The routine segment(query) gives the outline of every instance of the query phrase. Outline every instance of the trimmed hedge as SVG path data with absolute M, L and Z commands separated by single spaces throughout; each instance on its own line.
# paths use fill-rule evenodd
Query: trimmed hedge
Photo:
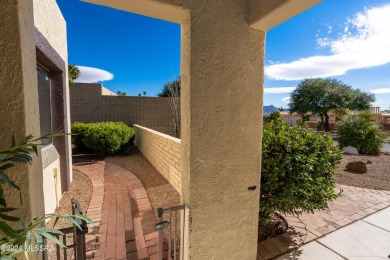
M 348 115 L 343 118 L 343 119 L 338 125 L 339 143 L 340 147 L 344 147 L 351 146 L 356 148 L 360 153 L 374 155 L 379 155 L 381 152 L 381 148 L 386 142 L 388 138 L 387 134 L 382 130 L 378 122 L 378 118 L 373 114 L 369 112 L 360 112 L 360 113 Z
M 88 129 L 89 125 L 84 123 L 78 122 L 74 122 L 76 123 L 72 123 L 71 127 L 71 131 L 72 135 L 73 143 L 78 151 L 81 152 L 91 152 L 85 145 L 82 140 L 85 137 L 87 129 Z
M 94 152 L 98 155 L 102 157 L 108 155 L 113 155 L 121 152 L 124 148 L 134 136 L 134 132 L 132 128 L 128 127 L 125 123 L 121 122 L 107 122 L 91 123 L 87 124 L 78 122 L 72 123 L 72 134 L 76 134 L 73 137 L 76 148 L 80 151 L 90 150 Z
M 299 214 L 303 212 L 312 212 L 317 209 L 323 209 L 327 208 L 327 202 L 336 198 L 334 173 L 340 163 L 341 157 L 341 151 L 338 147 L 333 145 L 333 140 L 329 133 L 316 133 L 310 130 L 299 127 L 290 127 L 281 118 L 277 118 L 268 122 L 264 126 L 262 154 L 261 192 L 259 217 L 261 222 L 267 222 L 271 214 L 275 212 L 279 212 L 283 214 Z

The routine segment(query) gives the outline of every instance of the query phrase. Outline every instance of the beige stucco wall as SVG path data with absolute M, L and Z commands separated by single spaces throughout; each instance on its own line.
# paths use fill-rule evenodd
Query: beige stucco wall
M 54 212 L 58 202 L 60 201 L 62 194 L 61 184 L 60 171 L 60 163 L 59 159 L 57 159 L 43 170 L 43 177 L 44 195 L 45 213 L 52 213 Z
M 296 126 L 296 124 L 297 120 L 301 118 L 301 117 L 297 115 L 292 115 L 288 114 L 286 115 L 282 115 L 284 121 L 288 123 L 289 126 Z
M 0 10 L 0 89 L 1 93 L 0 98 L 0 103 L 2 108 L 0 114 L 0 150 L 9 148 L 11 138 L 14 133 L 17 141 L 29 134 L 39 135 L 38 101 L 36 67 L 35 46 L 33 34 L 33 16 L 32 1 L 15 0 L 2 3 Z M 19 208 L 17 215 L 28 221 L 33 217 L 40 215 L 44 212 L 43 203 L 42 174 L 42 161 L 34 155 L 32 164 L 20 165 L 8 171 L 7 172 L 20 187 L 24 204 L 20 205 L 19 198 L 19 193 L 5 189 L 6 198 L 9 206 Z
M 65 23 L 54 0 L 38 0 L 30 1 L 14 0 L 3 2 L 0 11 L 0 92 L 0 103 L 3 104 L 0 114 L 0 150 L 8 148 L 13 133 L 18 141 L 30 134 L 36 137 L 40 136 L 38 94 L 36 63 L 36 47 L 34 39 L 34 30 L 35 25 L 66 62 L 67 59 Z M 20 205 L 18 192 L 6 190 L 8 205 L 20 209 L 17 214 L 28 222 L 34 217 L 39 216 L 45 213 L 44 202 L 44 180 L 41 153 L 39 150 L 39 157 L 33 155 L 33 164 L 20 165 L 7 171 L 21 188 L 23 204 Z
M 191 18 L 182 28 L 182 65 L 181 69 L 183 82 L 181 91 L 182 103 L 182 151 L 183 201 L 190 206 L 191 221 L 189 241 L 191 259 L 255 259 L 257 252 L 257 238 L 260 174 L 261 128 L 262 104 L 263 61 L 265 33 L 251 28 L 246 20 L 247 14 L 246 1 L 232 0 L 215 0 L 211 6 L 209 1 L 203 0 L 194 2 L 191 11 Z M 256 191 L 248 191 L 248 186 L 257 186 Z
M 34 16 L 34 25 L 43 35 L 62 58 L 63 60 L 67 61 L 67 50 L 66 27 L 66 23 L 58 6 L 55 0 L 33 0 Z
M 55 0 L 33 0 L 34 21 L 34 25 L 45 38 L 67 65 L 68 60 L 67 39 L 66 22 Z M 71 137 L 66 135 L 65 147 L 66 153 L 65 151 L 66 173 L 61 173 L 62 177 L 62 182 L 67 182 L 67 184 L 62 186 L 69 186 L 72 180 L 72 168 L 71 145 Z M 68 81 L 66 77 L 66 85 L 63 91 L 64 101 L 64 112 L 65 116 L 64 129 L 64 133 L 70 133 L 70 103 Z M 67 76 L 67 66 L 64 72 Z
M 156 169 L 175 189 L 180 195 L 182 191 L 181 168 L 180 139 L 175 138 L 165 134 L 138 125 L 134 125 L 133 128 L 135 132 L 135 142 L 140 151 L 143 155 Z
M 298 0 L 261 0 L 263 1 L 255 0 L 248 0 L 248 20 L 250 25 L 254 28 L 260 30 L 267 31 L 295 16 L 315 5 L 323 0 L 304 0 L 306 1 Z
M 317 122 L 321 121 L 321 118 L 317 116 L 310 116 L 309 120 L 312 121 L 317 121 Z M 329 123 L 333 124 L 336 123 L 336 117 L 334 116 L 329 116 Z
M 117 96 L 117 94 L 106 88 L 102 86 L 101 87 L 101 95 L 112 96 Z

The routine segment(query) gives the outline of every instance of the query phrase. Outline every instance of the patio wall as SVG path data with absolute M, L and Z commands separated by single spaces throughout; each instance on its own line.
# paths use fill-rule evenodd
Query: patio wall
M 83 83 L 76 83 L 70 86 L 71 122 L 82 122 L 86 123 L 108 121 L 124 122 L 129 125 L 138 124 L 166 134 L 174 136 L 174 131 L 172 123 L 172 116 L 167 97 L 151 97 L 119 96 L 107 89 L 101 84 Z
M 181 140 L 139 125 L 134 125 L 135 135 L 135 143 L 143 155 L 156 169 L 175 189 L 180 195 L 182 192 L 182 181 L 180 148 Z

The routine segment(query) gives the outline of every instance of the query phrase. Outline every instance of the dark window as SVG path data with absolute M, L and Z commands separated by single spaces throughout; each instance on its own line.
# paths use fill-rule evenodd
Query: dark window
M 39 106 L 40 124 L 41 136 L 46 135 L 52 132 L 52 127 L 51 104 L 51 91 L 50 76 L 50 72 L 40 66 L 37 66 L 38 85 L 39 99 Z M 43 145 L 51 144 L 53 139 L 47 139 L 42 141 Z

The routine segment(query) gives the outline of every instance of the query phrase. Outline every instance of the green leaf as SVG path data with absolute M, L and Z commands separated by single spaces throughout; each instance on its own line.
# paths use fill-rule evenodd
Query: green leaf
M 75 214 L 74 216 L 77 218 L 84 220 L 88 223 L 93 224 L 95 223 L 89 218 L 81 214 Z
M 7 206 L 6 199 L 5 201 L 4 195 L 4 191 L 1 184 L 0 185 L 0 205 L 6 208 Z
M 21 155 L 16 155 L 12 157 L 11 160 L 11 161 L 16 162 L 25 163 L 29 162 L 29 159 L 27 159 Z
M 53 226 L 53 229 L 55 227 L 59 220 L 59 219 L 58 215 L 55 219 Z
M 0 208 L 0 212 L 4 212 L 2 213 L 7 212 L 13 211 L 18 209 L 17 208 L 7 207 L 3 208 Z
M 57 244 L 63 248 L 67 248 L 62 242 L 52 235 L 46 232 L 43 231 L 39 233 L 41 234 L 41 235 L 45 237 L 49 240 Z
M 61 218 L 70 222 L 74 225 L 81 230 L 82 230 L 81 226 L 80 225 L 75 219 L 68 215 L 64 215 L 62 216 L 61 217 Z
M 5 219 L 3 220 L 14 221 L 20 221 L 20 218 L 18 217 L 5 215 L 5 214 L 0 213 L 0 218 Z
M 24 244 L 26 248 L 31 244 L 31 234 L 32 236 L 31 232 L 27 232 L 25 242 Z
M 40 244 L 41 246 L 43 242 L 42 235 L 38 233 L 36 233 L 34 232 L 35 241 L 36 245 L 40 246 Z
M 64 233 L 58 229 L 47 227 L 42 227 L 34 229 L 34 230 L 40 231 L 38 232 L 43 232 L 52 233 L 60 235 L 64 235 Z
M 10 238 L 14 238 L 15 239 L 19 237 L 19 233 L 15 230 L 9 226 L 9 225 L 2 221 L 0 221 L 0 231 L 1 231 L 7 236 Z
M 20 190 L 20 188 L 11 180 L 10 179 L 8 175 L 6 174 L 1 170 L 0 171 L 0 179 L 4 181 L 9 187 L 14 188 L 18 190 Z
M 7 163 L 5 164 L 1 166 L 0 165 L 0 170 L 5 171 L 5 170 L 10 168 L 14 166 L 15 165 L 11 163 Z
M 16 146 L 16 142 L 14 134 L 13 136 L 12 134 L 11 147 L 15 147 Z
M 36 145 L 32 145 L 32 148 L 35 154 L 38 155 L 37 145 L 36 147 Z

